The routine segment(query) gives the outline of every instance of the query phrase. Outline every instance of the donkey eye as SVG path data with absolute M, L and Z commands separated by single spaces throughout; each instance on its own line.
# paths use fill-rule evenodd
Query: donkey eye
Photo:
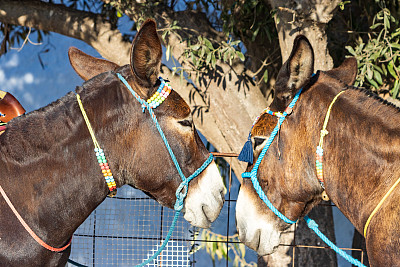
M 258 146 L 262 144 L 265 140 L 265 138 L 258 137 L 254 137 L 254 149 Z
M 181 120 L 183 121 L 179 121 L 177 122 L 183 126 L 187 127 L 191 127 L 192 125 L 192 121 L 188 120 Z

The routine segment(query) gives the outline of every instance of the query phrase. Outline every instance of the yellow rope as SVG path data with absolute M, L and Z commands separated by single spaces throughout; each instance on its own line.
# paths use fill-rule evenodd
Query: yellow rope
M 81 110 L 83 116 L 86 123 L 88 129 L 92 138 L 95 148 L 101 149 L 94 134 L 94 132 L 92 128 L 89 120 L 85 111 L 83 107 L 83 105 L 81 101 L 80 96 L 79 94 L 76 94 L 77 98 L 77 101 Z
M 372 218 L 382 205 L 387 198 L 398 184 L 399 184 L 400 180 L 400 177 L 385 195 L 382 199 L 378 204 L 369 217 L 365 225 L 364 230 L 364 237 L 366 237 L 367 230 L 370 222 Z
M 323 148 L 323 141 L 324 137 L 328 134 L 328 131 L 326 129 L 329 119 L 332 107 L 335 102 L 340 95 L 346 91 L 341 91 L 335 96 L 330 105 L 326 114 L 326 116 L 324 122 L 323 127 L 321 131 L 320 139 L 319 143 L 319 147 Z

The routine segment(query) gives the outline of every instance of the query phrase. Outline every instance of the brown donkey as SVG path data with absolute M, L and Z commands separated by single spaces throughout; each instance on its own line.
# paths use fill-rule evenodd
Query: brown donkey
M 321 202 L 324 190 L 318 179 L 318 173 L 323 175 L 323 184 L 327 195 L 353 224 L 362 235 L 366 228 L 366 243 L 369 260 L 372 266 L 400 266 L 400 204 L 400 186 L 395 185 L 400 177 L 400 109 L 365 89 L 349 87 L 354 81 L 356 70 L 356 63 L 354 59 L 348 59 L 338 68 L 327 72 L 318 71 L 312 79 L 314 57 L 311 45 L 303 35 L 295 39 L 292 53 L 278 74 L 275 97 L 270 107 L 271 111 L 284 111 L 300 88 L 304 88 L 291 113 L 287 117 L 260 164 L 256 179 L 273 206 L 290 220 L 296 220 L 303 217 L 316 205 Z M 259 197 L 249 179 L 244 179 L 239 195 L 236 210 L 237 227 L 241 241 L 262 255 L 273 253 L 279 243 L 280 233 L 289 226 L 275 215 Z M 256 160 L 277 122 L 277 117 L 263 113 L 251 131 Z M 327 134 L 323 140 L 323 173 L 316 170 L 316 149 L 319 143 L 321 131 L 328 109 L 333 102 L 327 128 Z M 331 101 L 343 90 L 336 101 Z M 383 200 L 382 206 L 377 204 Z M 250 164 L 248 171 L 253 168 Z
M 94 145 L 78 105 L 76 94 L 72 92 L 46 107 L 13 119 L 7 126 L 6 132 L 0 136 L 0 185 L 21 217 L 37 236 L 50 246 L 58 248 L 67 245 L 75 230 L 106 197 L 109 191 L 93 151 Z M 148 20 L 143 25 L 132 44 L 130 65 L 120 67 L 110 62 L 92 58 L 74 49 L 70 51 L 70 58 L 79 74 L 85 78 L 94 77 L 75 90 L 80 96 L 96 137 L 107 156 L 117 187 L 127 184 L 144 191 L 163 205 L 172 208 L 176 199 L 175 192 L 182 181 L 148 111 L 142 112 L 142 106 L 115 74 L 120 73 L 139 96 L 145 100 L 154 94 L 160 85 L 158 77 L 162 52 L 154 20 Z M 189 106 L 173 89 L 163 103 L 153 110 L 185 177 L 189 176 L 205 162 L 209 154 L 196 132 Z M 0 266 L 65 266 L 70 253 L 70 247 L 61 252 L 50 251 L 38 244 L 22 225 L 5 200 L 0 195 Z M 198 227 L 208 227 L 217 217 L 223 204 L 224 186 L 216 166 L 214 161 L 190 183 L 187 197 L 184 204 L 185 219 Z

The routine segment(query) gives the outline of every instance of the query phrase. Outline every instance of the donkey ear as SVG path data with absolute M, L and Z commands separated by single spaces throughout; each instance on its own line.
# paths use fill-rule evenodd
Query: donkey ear
M 346 58 L 342 64 L 338 67 L 326 72 L 328 74 L 342 81 L 346 84 L 351 86 L 352 85 L 353 85 L 356 79 L 357 73 L 357 60 L 353 57 L 349 57 L 351 58 Z
M 276 109 L 280 110 L 284 110 L 293 98 L 297 91 L 307 83 L 313 73 L 314 67 L 314 54 L 312 46 L 306 37 L 302 35 L 300 35 L 295 38 L 292 51 L 288 59 L 279 71 L 275 87 L 275 95 L 273 105 L 274 103 Z
M 159 37 L 157 33 L 156 22 L 151 19 L 147 19 L 143 24 L 139 31 L 136 35 L 133 41 L 131 51 L 131 64 L 130 64 L 132 72 L 137 76 L 139 84 L 148 88 L 152 87 L 156 83 L 161 64 L 162 51 L 161 44 Z
M 97 58 L 91 56 L 86 54 L 80 50 L 74 47 L 70 47 L 68 51 L 69 60 L 73 68 L 80 77 L 85 81 L 90 79 L 96 76 L 101 73 L 117 69 L 119 65 L 109 61 Z

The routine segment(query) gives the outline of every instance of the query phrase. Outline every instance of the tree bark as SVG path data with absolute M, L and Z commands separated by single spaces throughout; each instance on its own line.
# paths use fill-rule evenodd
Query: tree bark
M 270 5 L 277 10 L 277 14 L 275 18 L 281 50 L 283 63 L 286 61 L 290 54 L 294 38 L 299 34 L 305 35 L 310 41 L 314 49 L 315 57 L 315 70 L 329 70 L 333 68 L 333 61 L 329 53 L 327 46 L 327 39 L 326 28 L 328 23 L 332 18 L 334 12 L 341 0 L 318 0 L 314 1 L 308 0 L 292 0 L 288 1 L 284 0 L 269 0 Z

